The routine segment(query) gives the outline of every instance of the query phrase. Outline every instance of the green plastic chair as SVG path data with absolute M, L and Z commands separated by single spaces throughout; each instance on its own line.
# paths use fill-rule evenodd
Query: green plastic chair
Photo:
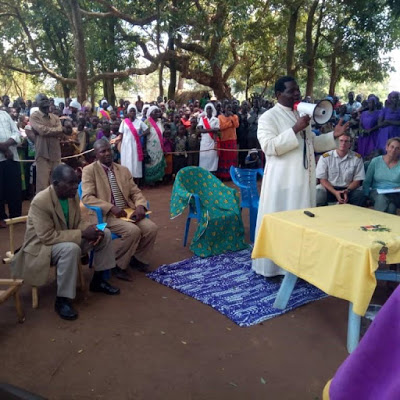
M 239 197 L 236 190 L 228 187 L 212 174 L 203 168 L 190 166 L 180 170 L 176 176 L 172 192 L 170 207 L 171 219 L 182 214 L 188 205 L 189 209 L 184 236 L 184 245 L 186 244 L 187 236 L 191 219 L 196 218 L 199 222 L 190 247 L 196 256 L 205 257 L 221 254 L 230 251 L 238 251 L 248 247 L 244 239 L 244 231 L 239 204 Z

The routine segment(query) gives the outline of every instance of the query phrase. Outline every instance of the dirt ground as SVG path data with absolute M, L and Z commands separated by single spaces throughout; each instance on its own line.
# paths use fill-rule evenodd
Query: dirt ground
M 113 281 L 121 290 L 121 295 L 113 297 L 100 294 L 78 292 L 75 304 L 80 316 L 76 321 L 62 321 L 53 310 L 56 290 L 54 276 L 50 277 L 47 285 L 39 289 L 39 309 L 31 309 L 30 287 L 23 286 L 22 298 L 26 316 L 26 322 L 18 325 L 12 299 L 0 307 L 0 335 L 1 355 L 0 382 L 7 382 L 51 399 L 191 399 L 236 399 L 311 400 L 321 399 L 323 387 L 346 357 L 347 302 L 331 297 L 306 305 L 284 315 L 251 327 L 241 328 L 212 308 L 149 279 L 142 273 L 134 272 L 134 282 Z M 182 245 L 185 216 L 169 220 L 170 185 L 144 190 L 153 212 L 151 218 L 160 228 L 151 264 L 152 269 L 191 257 L 192 253 Z M 8 231 L 3 229 L 0 233 L 0 250 L 2 257 L 8 249 Z M 24 226 L 18 226 L 16 236 L 18 245 L 22 242 Z M 8 277 L 8 266 L 0 267 L 0 277 Z M 244 210 L 243 217 L 248 239 L 248 214 Z M 85 267 L 86 280 L 90 279 L 91 272 Z M 195 223 L 191 223 L 190 240 L 195 229 Z M 24 208 L 25 213 L 29 205 L 25 203 Z

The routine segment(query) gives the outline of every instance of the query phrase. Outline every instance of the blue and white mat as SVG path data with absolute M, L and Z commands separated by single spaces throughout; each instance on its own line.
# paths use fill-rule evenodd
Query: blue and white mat
M 300 306 L 327 296 L 324 292 L 300 279 L 297 282 L 286 309 L 280 310 L 273 307 L 276 295 L 280 286 L 280 279 L 267 279 L 251 270 L 251 250 L 247 249 L 241 251 L 228 253 L 206 258 L 195 257 L 168 265 L 162 265 L 156 271 L 146 274 L 150 279 L 190 296 L 214 308 L 240 326 L 250 326 L 280 315 Z

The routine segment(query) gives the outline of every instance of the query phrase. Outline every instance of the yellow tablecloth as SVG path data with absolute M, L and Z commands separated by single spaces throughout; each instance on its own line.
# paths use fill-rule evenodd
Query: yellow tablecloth
M 364 316 L 376 286 L 375 272 L 378 267 L 379 254 L 384 246 L 388 249 L 386 257 L 387 264 L 400 263 L 400 217 L 364 208 L 348 205 L 331 206 L 306 209 L 315 214 L 314 219 L 304 214 L 304 210 L 294 210 L 269 214 L 264 216 L 254 247 L 252 258 L 268 258 L 274 261 L 279 266 L 314 285 L 329 294 L 352 302 L 354 312 Z M 382 225 L 390 229 L 390 232 L 383 232 L 363 231 L 360 226 Z

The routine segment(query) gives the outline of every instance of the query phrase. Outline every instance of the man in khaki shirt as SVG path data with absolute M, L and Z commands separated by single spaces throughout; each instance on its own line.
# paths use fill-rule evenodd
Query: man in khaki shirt
M 61 153 L 60 140 L 63 135 L 63 129 L 59 117 L 49 112 L 50 103 L 48 97 L 43 94 L 37 94 L 36 101 L 40 110 L 33 113 L 30 117 L 30 123 L 35 134 L 36 166 L 36 194 L 50 185 L 50 177 L 55 167 L 61 163 Z

